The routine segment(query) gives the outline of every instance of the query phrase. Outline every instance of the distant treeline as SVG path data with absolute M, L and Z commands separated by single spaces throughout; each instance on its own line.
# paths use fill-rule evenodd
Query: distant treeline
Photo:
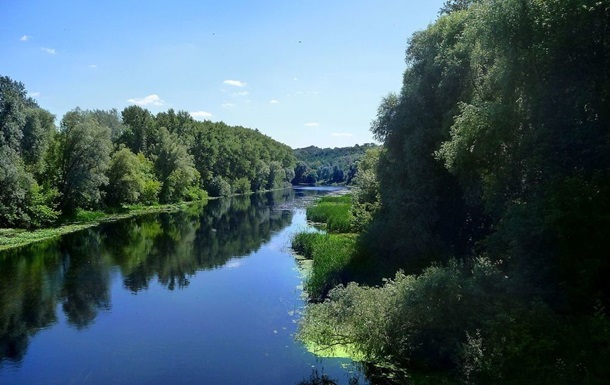
M 368 143 L 361 145 L 356 145 L 352 147 L 336 148 L 320 148 L 313 146 L 294 150 L 293 152 L 297 162 L 294 178 L 292 184 L 351 184 L 358 170 L 358 163 L 362 158 L 367 150 L 371 148 L 378 147 L 374 144 Z
M 138 106 L 129 106 L 120 112 L 116 110 L 82 110 L 77 108 L 65 114 L 56 128 L 54 115 L 39 106 L 35 100 L 29 97 L 23 84 L 4 76 L 0 78 L 0 227 L 38 227 L 51 225 L 62 217 L 70 216 L 80 209 L 97 209 L 132 204 L 152 204 L 201 199 L 208 195 L 219 196 L 288 187 L 294 176 L 295 161 L 291 148 L 251 129 L 229 126 L 221 122 L 196 121 L 185 111 L 170 110 L 156 114 Z

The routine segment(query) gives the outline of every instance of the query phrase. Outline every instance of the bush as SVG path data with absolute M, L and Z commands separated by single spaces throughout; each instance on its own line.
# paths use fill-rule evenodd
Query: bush
M 604 384 L 610 374 L 607 363 L 610 358 L 610 324 L 601 305 L 596 316 L 560 316 L 539 300 L 526 303 L 513 295 L 512 281 L 493 263 L 484 257 L 467 264 L 453 261 L 444 267 L 437 266 L 426 269 L 418 276 L 399 273 L 381 287 L 361 286 L 355 283 L 331 289 L 327 302 L 309 305 L 301 322 L 298 337 L 307 344 L 324 348 L 340 345 L 353 355 L 382 368 L 390 369 L 397 375 L 407 375 L 407 369 L 431 370 L 452 369 L 464 383 L 493 384 Z
M 233 182 L 233 193 L 238 194 L 246 194 L 250 192 L 251 183 L 250 182 L 247 178 L 239 178 Z
M 186 190 L 185 195 L 185 200 L 188 201 L 199 201 L 204 200 L 208 198 L 208 195 L 206 191 L 196 186 L 191 186 Z
M 211 181 L 207 189 L 210 195 L 216 197 L 227 196 L 231 195 L 231 186 L 228 181 L 226 181 L 223 177 L 219 176 L 215 176 Z

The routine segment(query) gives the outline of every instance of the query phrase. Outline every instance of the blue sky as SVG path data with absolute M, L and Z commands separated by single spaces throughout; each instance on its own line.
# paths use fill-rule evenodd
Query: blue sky
M 389 92 L 400 90 L 407 41 L 413 32 L 424 28 L 436 19 L 443 0 L 416 1 L 412 0 L 375 0 L 247 1 L 243 0 L 203 1 L 109 0 L 105 1 L 31 0 L 0 0 L 0 49 L 0 74 L 24 83 L 28 91 L 40 104 L 60 118 L 66 112 L 78 106 L 84 109 L 122 109 L 131 104 L 137 104 L 155 113 L 171 108 L 188 111 L 197 118 L 254 128 L 294 148 L 315 145 L 321 147 L 342 147 L 374 141 L 369 129 L 381 98 Z

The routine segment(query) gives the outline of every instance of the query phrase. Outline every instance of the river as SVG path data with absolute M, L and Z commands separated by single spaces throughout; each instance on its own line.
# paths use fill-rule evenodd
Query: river
M 323 373 L 340 384 L 348 384 L 351 376 L 359 376 L 357 368 L 345 359 L 318 358 L 307 351 L 294 337 L 304 305 L 301 273 L 290 249 L 291 235 L 306 227 L 304 205 L 315 196 L 328 193 L 329 189 L 297 189 L 214 200 L 182 212 L 153 214 L 110 223 L 25 247 L 0 253 L 0 384 L 224 384 L 299 384 L 316 373 Z

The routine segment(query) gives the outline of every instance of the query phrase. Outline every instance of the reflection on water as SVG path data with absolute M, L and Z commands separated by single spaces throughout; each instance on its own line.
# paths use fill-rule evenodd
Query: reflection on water
M 60 303 L 69 323 L 80 329 L 93 323 L 99 311 L 110 309 L 110 275 L 112 268 L 119 268 L 123 277 L 124 287 L 134 292 L 146 290 L 154 278 L 169 290 L 188 287 L 190 277 L 198 271 L 223 266 L 230 258 L 246 256 L 268 241 L 273 233 L 287 226 L 292 221 L 292 212 L 273 210 L 273 205 L 288 202 L 294 193 L 289 190 L 279 192 L 209 201 L 206 208 L 195 205 L 188 211 L 141 216 L 84 230 L 58 239 L 3 253 L 0 258 L 0 359 L 21 360 L 27 348 L 29 336 L 56 321 L 55 306 Z
M 227 357 L 234 359 L 238 352 L 228 352 L 224 359 L 220 351 L 210 352 L 198 338 L 213 341 L 221 335 L 226 337 L 215 342 L 214 349 L 221 350 L 224 346 L 255 351 L 265 344 L 265 352 L 239 362 L 242 367 L 264 365 L 266 357 L 274 356 L 279 384 L 286 379 L 282 374 L 311 360 L 289 335 L 296 327 L 288 316 L 300 302 L 292 259 L 270 249 L 258 252 L 275 236 L 292 223 L 296 211 L 304 224 L 304 213 L 293 208 L 301 204 L 303 195 L 310 196 L 321 191 L 286 190 L 277 192 L 209 201 L 205 206 L 194 206 L 183 212 L 148 215 L 111 223 L 22 248 L 0 253 L 0 382 L 29 378 L 37 375 L 20 369 L 23 364 L 31 371 L 48 370 L 47 378 L 37 380 L 43 383 L 62 383 L 65 370 L 77 372 L 73 377 L 78 383 L 83 368 L 48 369 L 52 364 L 37 363 L 36 358 L 52 350 L 60 342 L 74 350 L 73 364 L 88 367 L 91 374 L 105 373 L 110 377 L 93 380 L 89 374 L 83 377 L 90 383 L 156 382 L 131 373 L 140 369 L 125 364 L 124 373 L 112 373 L 96 368 L 87 356 L 94 350 L 85 345 L 80 352 L 78 345 L 89 339 L 98 345 L 96 352 L 113 350 L 105 359 L 118 359 L 124 356 L 130 361 L 139 355 L 150 355 L 141 365 L 151 371 L 156 360 L 168 360 L 159 352 L 138 351 L 134 346 L 152 348 L 151 332 L 137 329 L 145 327 L 175 335 L 160 337 L 186 341 L 178 346 L 191 346 L 201 359 L 221 360 L 213 366 L 227 365 Z M 123 333 L 130 342 L 120 349 L 99 337 L 99 333 L 113 337 Z M 28 347 L 43 332 L 46 339 L 58 338 L 51 344 L 37 343 L 34 355 L 28 362 Z M 173 314 L 187 319 L 171 324 L 156 320 Z M 287 289 L 290 298 L 280 297 L 280 304 L 270 300 L 276 292 Z M 290 353 L 290 362 L 276 352 L 280 347 Z M 202 271 L 222 271 L 222 275 L 201 275 Z M 201 364 L 192 363 L 193 376 L 201 370 Z M 107 314 L 103 322 L 93 330 L 101 314 Z M 186 363 L 193 354 L 179 353 Z M 259 336 L 252 329 L 270 329 Z M 288 334 L 274 342 L 275 334 Z M 177 291 L 188 293 L 180 296 L 169 294 Z M 164 373 L 154 376 L 162 383 Z M 257 262 L 241 263 L 244 257 Z M 204 301 L 200 310 L 195 301 Z M 228 276 L 232 270 L 242 275 Z M 78 333 L 68 332 L 64 324 Z M 234 383 L 243 383 L 244 379 L 237 378 Z M 133 295 L 144 295 L 139 301 Z M 240 319 L 241 314 L 252 319 Z M 205 372 L 214 377 L 208 367 Z M 224 378 L 217 383 L 229 383 Z M 191 284 L 194 279 L 197 283 L 193 289 Z M 215 287 L 202 289 L 207 284 Z M 282 364 L 288 368 L 282 373 Z M 225 325 L 230 331 L 221 330 Z M 268 326 L 264 322 L 277 323 Z

